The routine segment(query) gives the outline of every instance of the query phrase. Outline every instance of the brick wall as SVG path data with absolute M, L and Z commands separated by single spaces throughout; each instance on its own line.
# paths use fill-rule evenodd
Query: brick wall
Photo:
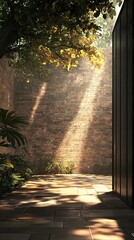
M 2 108 L 12 110 L 14 109 L 14 70 L 11 68 L 9 66 L 6 59 L 4 58 L 2 59 L 0 59 L 0 108 Z M 3 153 L 7 153 L 12 151 L 11 149 L 3 148 L 1 146 L 0 152 Z
M 15 110 L 22 115 L 27 116 L 31 123 L 25 132 L 28 139 L 28 148 L 29 154 L 28 161 L 38 169 L 39 173 L 43 173 L 46 161 L 51 160 L 73 161 L 76 165 L 76 172 L 83 173 L 101 173 L 106 174 L 111 172 L 112 139 L 111 133 L 112 121 L 112 115 L 111 111 L 112 107 L 112 103 L 111 56 L 111 49 L 105 49 L 105 65 L 99 70 L 95 70 L 90 67 L 88 60 L 82 59 L 78 68 L 73 68 L 68 72 L 64 69 L 56 69 L 52 68 L 48 77 L 43 79 L 33 79 L 32 83 L 15 82 Z
M 4 58 L 2 59 L 0 59 L 0 108 L 3 108 L 13 110 L 13 105 L 14 97 L 13 99 L 14 89 L 14 73 L 13 69 L 9 67 L 6 59 Z

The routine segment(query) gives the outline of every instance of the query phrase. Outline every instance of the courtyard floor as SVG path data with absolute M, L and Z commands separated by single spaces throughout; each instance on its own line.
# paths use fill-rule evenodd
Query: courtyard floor
M 111 185 L 112 180 L 110 176 L 87 175 L 75 174 L 73 175 L 51 175 L 35 176 L 22 187 L 16 191 L 5 196 L 4 199 L 0 200 L 0 240 L 110 240 L 134 240 L 134 210 L 132 210 L 124 203 L 112 192 Z

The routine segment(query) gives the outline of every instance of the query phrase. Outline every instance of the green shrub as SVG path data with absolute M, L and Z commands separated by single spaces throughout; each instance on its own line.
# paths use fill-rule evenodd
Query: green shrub
M 72 174 L 74 172 L 75 168 L 75 164 L 71 161 L 65 161 L 67 162 L 61 161 L 56 161 L 52 160 L 54 161 L 48 162 L 47 163 L 45 167 L 45 173 L 48 174 Z
M 20 155 L 12 155 L 11 157 L 10 155 L 10 160 L 11 162 L 14 166 L 15 173 L 16 172 L 20 173 L 21 177 L 25 179 L 26 180 L 28 180 L 32 175 L 32 171 L 30 167 L 29 169 L 27 162 L 26 163 Z
M 28 168 L 26 163 L 22 160 L 20 156 L 5 154 L 0 154 L 0 195 L 1 197 L 4 193 L 12 191 L 14 188 L 20 186 L 27 180 L 31 177 L 32 171 Z
M 4 153 L 0 153 L 0 196 L 6 192 L 8 192 L 12 190 L 17 186 L 19 186 L 23 184 L 25 180 L 27 180 L 31 175 L 31 171 L 27 166 L 26 162 L 23 160 L 21 156 L 17 155 L 8 154 Z M 0 146 L 3 150 L 3 148 L 8 148 L 8 149 L 12 148 L 16 149 L 21 147 L 22 146 L 26 147 L 26 138 L 21 132 L 21 126 L 25 125 L 29 125 L 25 118 L 21 117 L 15 115 L 14 111 L 10 111 L 5 109 L 0 108 Z

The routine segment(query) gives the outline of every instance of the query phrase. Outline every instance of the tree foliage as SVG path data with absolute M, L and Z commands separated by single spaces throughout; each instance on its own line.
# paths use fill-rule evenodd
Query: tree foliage
M 120 6 L 121 6 L 121 2 L 118 1 L 119 2 L 118 6 L 116 3 L 118 2 L 115 0 L 113 1 L 114 3 L 116 12 L 116 16 L 113 18 L 112 16 L 110 17 L 107 16 L 105 20 L 105 22 L 103 16 L 101 15 L 96 19 L 96 23 L 101 26 L 101 31 L 99 31 L 97 32 L 97 36 L 96 40 L 97 38 L 95 45 L 99 48 L 104 48 L 108 47 L 112 45 L 112 33 L 116 20 L 121 9 Z M 121 1 L 123 2 L 125 0 Z
M 97 35 L 97 31 L 100 30 L 100 26 L 96 22 L 96 18 L 98 18 L 101 14 L 105 20 L 108 15 L 111 19 L 116 15 L 115 6 L 112 0 L 46 0 L 1 0 L 0 5 L 0 58 L 6 55 L 14 58 L 18 64 L 33 60 L 44 65 L 48 63 L 55 63 L 56 66 L 64 66 L 69 70 L 71 66 L 76 66 L 78 63 L 78 57 L 83 57 L 87 56 L 92 63 L 99 67 L 101 63 L 102 55 L 93 44 L 95 42 Z M 116 1 L 121 4 L 121 0 Z

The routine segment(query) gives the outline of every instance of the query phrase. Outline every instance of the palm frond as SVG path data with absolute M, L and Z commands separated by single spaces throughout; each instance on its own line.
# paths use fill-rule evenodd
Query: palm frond
M 29 124 L 25 117 L 21 117 L 14 115 L 15 112 L 14 111 L 10 111 L 5 109 L 0 108 L 0 128 L 4 125 L 9 126 L 16 129 L 20 128 L 20 125 L 29 125 Z
M 0 131 L 0 137 L 1 135 L 2 139 L 4 139 L 9 143 L 11 143 L 12 147 L 16 148 L 14 147 L 24 145 L 27 143 L 26 137 L 24 135 L 17 131 L 11 128 L 7 127 L 4 128 L 4 126 Z M 3 140 L 2 142 L 4 142 Z
M 7 143 L 6 141 L 2 141 L 1 143 L 0 141 L 0 147 L 11 147 L 11 144 Z
M 27 125 L 29 124 L 27 120 L 23 117 L 16 116 L 14 111 L 10 111 L 5 109 L 0 108 L 0 136 L 2 140 L 0 143 L 0 146 L 3 147 L 7 147 L 11 146 L 14 148 L 19 147 L 22 145 L 26 145 L 27 141 L 25 136 L 21 133 L 20 132 L 20 126 L 23 125 Z

